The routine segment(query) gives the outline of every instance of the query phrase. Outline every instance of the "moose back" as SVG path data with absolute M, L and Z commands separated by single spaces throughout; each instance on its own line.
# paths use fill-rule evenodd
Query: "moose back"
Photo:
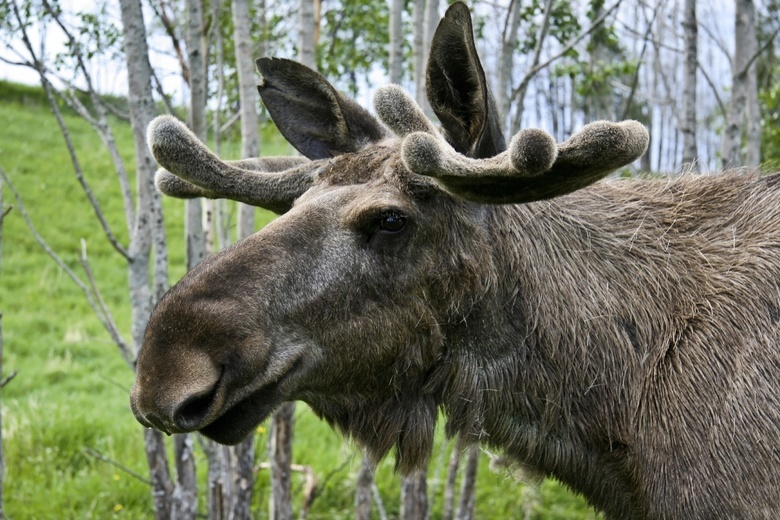
M 320 416 L 362 445 L 376 460 L 395 450 L 398 470 L 408 472 L 428 464 L 439 411 L 446 417 L 446 433 L 498 448 L 517 463 L 563 481 L 612 518 L 761 518 L 780 511 L 780 178 L 730 173 L 656 181 L 596 181 L 639 157 L 647 148 L 648 134 L 638 122 L 593 122 L 561 144 L 540 130 L 523 130 L 506 145 L 475 49 L 469 10 L 459 2 L 449 8 L 435 35 L 428 64 L 426 91 L 442 127 L 439 131 L 397 86 L 381 88 L 374 98 L 379 121 L 336 90 L 320 75 L 290 60 L 258 59 L 262 100 L 282 133 L 306 158 L 260 158 L 225 163 L 209 152 L 182 124 L 170 117 L 157 118 L 149 128 L 149 145 L 162 168 L 156 179 L 159 190 L 175 197 L 225 197 L 271 209 L 282 215 L 256 234 L 200 263 L 163 297 L 149 319 L 130 403 L 140 423 L 168 432 L 198 431 L 222 443 L 237 443 L 286 400 L 304 400 Z

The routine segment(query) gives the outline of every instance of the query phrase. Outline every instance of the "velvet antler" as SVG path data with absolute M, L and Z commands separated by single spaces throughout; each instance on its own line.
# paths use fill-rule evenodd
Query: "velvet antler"
M 542 130 L 531 129 L 521 131 L 511 140 L 509 150 L 489 159 L 471 159 L 455 152 L 447 143 L 427 133 L 417 132 L 409 135 L 403 140 L 402 159 L 410 172 L 435 178 L 444 189 L 466 199 L 486 203 L 522 203 L 551 198 L 569 193 L 593 183 L 618 168 L 631 163 L 644 153 L 648 145 L 649 137 L 644 126 L 634 120 L 617 123 L 599 121 L 587 125 L 563 143 L 557 144 L 551 136 Z
M 397 135 L 403 139 L 401 154 L 405 166 L 411 173 L 432 177 L 446 190 L 455 195 L 474 201 L 486 203 L 522 203 L 551 198 L 575 191 L 596 181 L 618 168 L 631 163 L 646 151 L 649 141 L 648 133 L 643 125 L 635 121 L 616 123 L 601 121 L 590 123 L 563 143 L 558 144 L 548 133 L 538 129 L 527 129 L 519 132 L 511 139 L 509 149 L 493 157 L 474 159 L 456 151 L 433 126 L 413 99 L 396 85 L 379 88 L 374 98 L 375 109 L 380 119 Z
M 210 198 L 228 198 L 281 213 L 289 210 L 293 201 L 309 188 L 318 169 L 320 161 L 311 161 L 302 157 L 268 157 L 224 162 L 208 150 L 184 124 L 170 116 L 160 116 L 150 123 L 147 133 L 148 144 L 155 158 L 165 169 L 157 171 L 155 184 L 162 193 L 179 198 L 205 197 Z

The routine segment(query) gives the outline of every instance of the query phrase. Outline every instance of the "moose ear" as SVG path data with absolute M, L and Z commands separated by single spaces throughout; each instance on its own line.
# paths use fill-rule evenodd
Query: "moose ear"
M 485 75 L 475 48 L 471 16 L 465 4 L 458 2 L 448 8 L 433 37 L 426 75 L 426 94 L 433 110 L 443 125 L 446 140 L 457 152 L 473 158 L 488 158 L 506 150 L 506 142 L 501 130 L 501 121 L 486 82 Z
M 258 90 L 262 99 L 272 118 L 282 134 L 297 150 L 310 159 L 321 159 L 356 151 L 384 137 L 384 129 L 377 120 L 355 102 L 341 94 L 320 74 L 299 63 L 290 60 L 274 58 L 261 58 L 256 61 L 257 68 L 262 77 Z

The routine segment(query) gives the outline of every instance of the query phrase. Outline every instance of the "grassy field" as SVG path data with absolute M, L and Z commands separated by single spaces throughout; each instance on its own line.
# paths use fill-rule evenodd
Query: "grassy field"
M 151 518 L 153 509 L 149 486 L 125 472 L 90 455 L 91 449 L 142 475 L 147 473 L 142 443 L 142 428 L 131 415 L 127 398 L 134 376 L 89 308 L 82 293 L 39 247 L 17 210 L 5 218 L 0 279 L 0 309 L 3 313 L 4 372 L 18 371 L 18 375 L 3 391 L 3 432 L 6 462 L 4 502 L 9 519 Z M 80 239 L 85 239 L 96 278 L 121 330 L 129 337 L 129 307 L 125 264 L 109 245 L 75 177 L 57 124 L 38 90 L 0 82 L 0 162 L 23 197 L 27 210 L 42 237 L 79 274 Z M 356 451 L 301 404 L 297 407 L 294 460 L 312 467 L 322 487 L 313 505 L 309 518 L 352 518 L 354 484 L 361 460 Z M 592 518 L 596 516 L 580 498 L 574 497 L 559 484 L 548 480 L 537 489 L 522 486 L 505 472 L 490 470 L 488 455 L 481 456 L 478 480 L 477 519 L 518 518 L 527 510 L 533 518 Z M 121 198 L 110 158 L 89 126 L 73 116 L 65 117 L 86 175 L 120 241 L 127 243 Z M 165 216 L 170 247 L 171 281 L 184 274 L 182 202 L 165 200 Z M 444 470 L 450 447 L 441 436 L 430 469 L 429 488 L 436 489 L 432 518 L 441 517 Z M 387 460 L 377 469 L 377 481 L 388 514 L 398 516 L 398 478 L 392 474 L 392 460 Z M 262 472 L 257 479 L 254 508 L 257 518 L 267 517 L 268 478 Z M 114 126 L 123 156 L 132 170 L 132 146 L 129 125 L 116 122 Z M 269 133 L 262 144 L 265 153 L 284 153 L 288 147 Z M 198 449 L 197 462 L 201 482 L 205 482 L 206 456 Z M 262 459 L 266 436 L 262 427 L 257 430 L 258 460 Z M 300 504 L 303 480 L 296 480 L 296 509 Z M 258 224 L 266 223 L 274 215 L 259 210 Z M 3 194 L 4 204 L 13 203 L 7 187 Z M 237 144 L 222 149 L 235 156 Z

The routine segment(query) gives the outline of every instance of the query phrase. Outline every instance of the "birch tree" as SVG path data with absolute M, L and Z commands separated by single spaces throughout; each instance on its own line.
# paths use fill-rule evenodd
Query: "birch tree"
M 315 0 L 300 0 L 300 21 L 298 41 L 298 54 L 297 58 L 299 62 L 313 69 L 316 69 L 315 42 Z
M 724 167 L 742 166 L 744 162 L 742 151 L 742 131 L 748 106 L 749 88 L 757 88 L 757 84 L 753 82 L 755 77 L 749 70 L 754 67 L 756 47 L 755 8 L 752 0 L 736 0 L 735 4 L 736 8 L 734 29 L 735 41 L 734 56 L 732 62 L 732 92 L 728 110 L 726 127 L 723 133 L 721 153 Z
M 425 46 L 424 42 L 425 36 L 425 0 L 413 0 L 413 61 L 414 98 L 419 106 L 424 107 L 426 101 L 425 94 L 425 70 L 426 56 L 424 53 Z
M 256 157 L 260 155 L 258 132 L 257 101 L 256 79 L 254 71 L 250 30 L 249 0 L 232 0 L 232 16 L 234 31 L 236 67 L 238 76 L 241 134 L 241 158 Z M 232 450 L 232 466 L 233 487 L 235 498 L 232 513 L 233 520 L 251 519 L 250 510 L 254 477 L 255 446 L 254 437 L 250 435 Z M 238 240 L 250 236 L 254 231 L 255 208 L 238 202 Z
M 405 0 L 391 0 L 390 21 L 389 65 L 389 78 L 391 83 L 400 84 L 403 73 L 403 45 L 404 39 L 402 21 Z
M 698 25 L 696 13 L 696 0 L 685 0 L 684 5 L 683 30 L 684 34 L 684 62 L 682 100 L 682 116 L 680 120 L 680 130 L 683 136 L 683 143 L 682 162 L 696 170 L 696 159 L 698 155 L 696 139 L 696 127 L 697 123 L 696 108 L 696 90 L 697 86 L 696 75 L 698 67 Z

